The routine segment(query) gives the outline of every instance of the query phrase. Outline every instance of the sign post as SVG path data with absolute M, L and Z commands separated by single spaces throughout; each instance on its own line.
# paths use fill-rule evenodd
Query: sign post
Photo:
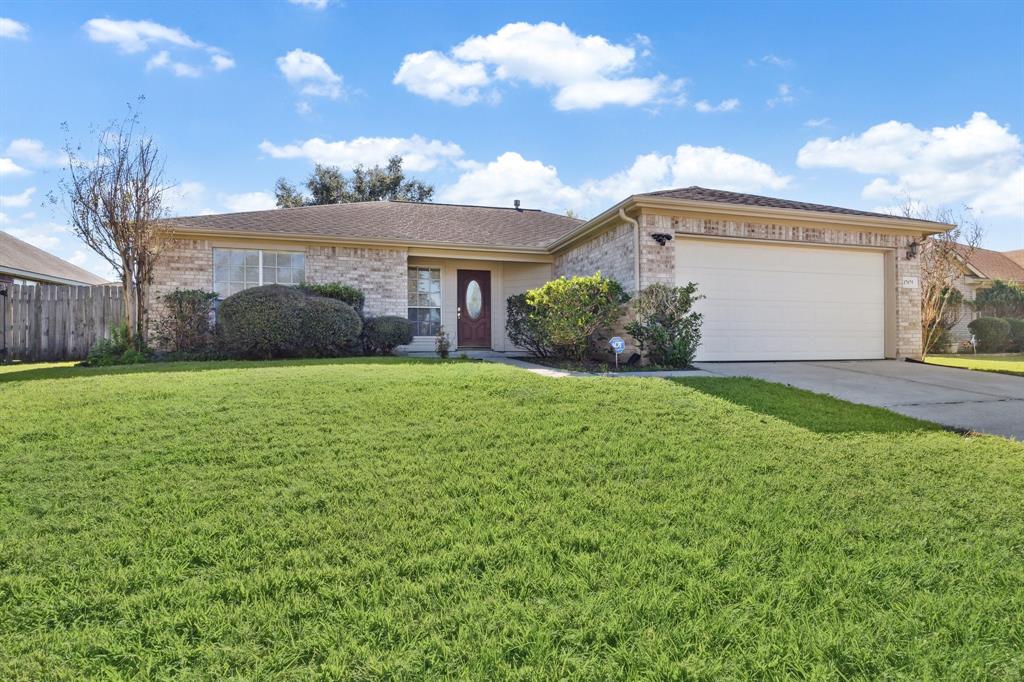
M 623 353 L 625 348 L 624 340 L 620 337 L 616 336 L 610 339 L 609 344 L 615 355 L 615 362 L 616 372 L 619 368 L 619 355 Z

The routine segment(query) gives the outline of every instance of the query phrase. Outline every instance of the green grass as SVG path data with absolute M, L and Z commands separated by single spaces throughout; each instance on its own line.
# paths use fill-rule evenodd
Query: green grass
M 929 355 L 926 359 L 926 363 L 946 366 L 1001 373 L 1019 376 L 1024 376 L 1024 353 L 1016 353 L 1014 354 L 981 354 L 975 355 L 971 354 L 957 355 Z
M 0 373 L 0 679 L 165 677 L 274 679 L 493 678 L 663 679 L 784 678 L 1020 679 L 1024 666 L 1024 445 L 994 437 L 962 437 L 925 422 L 749 379 L 552 379 L 492 364 L 355 360 L 52 369 L 26 366 Z

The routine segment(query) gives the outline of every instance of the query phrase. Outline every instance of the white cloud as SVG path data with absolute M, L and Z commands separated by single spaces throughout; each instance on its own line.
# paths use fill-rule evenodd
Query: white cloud
M 0 17 L 0 38 L 23 39 L 27 39 L 28 35 L 28 26 L 22 23 L 12 19 L 4 17 Z
M 783 68 L 787 68 L 793 66 L 793 59 L 783 58 L 773 54 L 766 54 L 759 60 L 764 63 Z
M 45 165 L 51 162 L 51 158 L 41 141 L 27 138 L 18 138 L 11 141 L 8 145 L 5 154 L 13 159 L 21 160 L 31 165 L 40 166 Z
M 317 163 L 335 165 L 347 170 L 359 165 L 373 165 L 386 163 L 387 159 L 394 155 L 402 156 L 405 170 L 416 172 L 428 171 L 447 161 L 454 161 L 463 157 L 463 151 L 457 144 L 425 139 L 417 134 L 407 138 L 362 137 L 349 140 L 327 141 L 321 138 L 313 138 L 297 143 L 279 146 L 266 141 L 261 142 L 259 147 L 262 152 L 272 157 L 289 159 L 304 158 Z
M 299 49 L 295 49 L 277 59 L 278 67 L 289 83 L 297 87 L 301 87 L 301 94 L 313 96 L 322 96 L 334 99 L 339 98 L 343 93 L 341 76 L 337 75 L 322 57 L 316 54 Z
M 804 168 L 843 168 L 875 177 L 864 187 L 862 194 L 865 198 L 889 201 L 907 196 L 933 204 L 967 202 L 991 215 L 1020 215 L 1024 209 L 1024 149 L 1020 137 L 982 112 L 976 112 L 965 124 L 924 130 L 908 123 L 891 121 L 873 126 L 860 134 L 834 139 L 823 137 L 808 142 L 798 153 L 797 164 Z
M 5 175 L 24 174 L 29 172 L 28 170 L 16 164 L 12 159 L 8 158 L 0 157 L 0 176 Z
M 157 45 L 186 50 L 203 50 L 210 54 L 210 62 L 212 70 L 220 72 L 233 67 L 236 63 L 221 48 L 205 44 L 192 38 L 179 29 L 168 27 L 152 21 L 115 20 L 104 18 L 95 18 L 87 21 L 83 26 L 90 39 L 95 42 L 115 45 L 119 51 L 125 54 L 135 54 L 144 52 Z M 204 73 L 204 68 L 173 59 L 169 50 L 163 49 L 146 62 L 146 70 L 166 69 L 180 77 L 198 77 Z
M 785 84 L 780 84 L 777 89 L 777 96 L 767 100 L 766 103 L 769 108 L 773 108 L 781 104 L 790 104 L 795 101 L 792 86 Z
M 735 110 L 739 107 L 740 103 L 739 99 L 731 98 L 722 101 L 717 105 L 712 105 L 706 100 L 699 101 L 694 105 L 696 110 L 701 113 L 729 112 Z
M 288 0 L 290 4 L 307 7 L 316 10 L 323 10 L 327 8 L 328 4 L 328 0 Z
M 587 180 L 576 186 L 568 185 L 561 180 L 555 167 L 536 160 L 529 160 L 515 152 L 506 152 L 493 161 L 485 164 L 469 162 L 463 164 L 465 171 L 453 184 L 443 188 L 439 194 L 441 200 L 462 203 L 506 206 L 518 197 L 525 206 L 561 212 L 568 208 L 588 215 L 632 194 L 679 186 L 698 185 L 737 191 L 756 191 L 785 188 L 791 179 L 780 175 L 769 165 L 739 154 L 729 152 L 719 147 L 712 148 L 681 145 L 671 154 L 662 155 L 654 153 L 637 156 L 630 167 L 604 178 Z
M 253 192 L 234 194 L 224 194 L 220 196 L 221 203 L 231 212 L 241 212 L 267 210 L 276 208 L 276 198 L 272 193 L 257 191 Z
M 15 237 L 36 247 L 48 251 L 52 251 L 61 245 L 61 240 L 56 236 L 46 230 L 46 228 L 33 227 L 29 228 L 9 228 L 4 230 Z
M 646 77 L 627 76 L 636 68 L 637 55 L 635 47 L 612 43 L 602 36 L 578 36 L 564 24 L 516 22 L 508 24 L 488 36 L 473 36 L 453 48 L 450 57 L 435 51 L 407 54 L 394 81 L 417 94 L 458 104 L 468 104 L 480 100 L 480 87 L 499 81 L 557 89 L 553 102 L 559 110 L 592 109 L 611 104 L 634 106 L 680 101 L 681 80 L 671 80 L 664 76 Z M 636 40 L 644 56 L 650 53 L 650 39 L 637 35 Z
M 403 85 L 411 92 L 436 100 L 442 100 L 458 105 L 467 105 L 477 101 L 481 98 L 480 87 L 487 85 L 490 81 L 483 63 L 460 63 L 435 50 L 426 52 L 407 54 L 393 80 L 394 84 Z
M 502 206 L 512 206 L 515 199 L 520 199 L 525 207 L 534 208 L 542 207 L 560 211 L 583 204 L 582 193 L 563 184 L 559 178 L 556 168 L 534 160 L 528 160 L 515 152 L 506 152 L 490 163 L 480 165 L 462 174 L 454 184 L 442 190 L 441 199 L 447 202 Z
M 0 212 L 0 225 L 5 224 L 10 222 L 10 218 L 9 217 L 6 213 L 2 212 Z
M 220 54 L 213 54 L 210 59 L 214 70 L 219 72 L 227 70 L 235 67 L 236 63 L 233 58 Z
M 298 114 L 306 115 L 312 113 L 312 107 L 309 102 L 305 101 L 300 101 L 296 103 L 296 110 Z
M 194 181 L 186 181 L 167 188 L 164 193 L 163 198 L 165 207 L 174 215 L 200 215 L 214 213 L 215 211 L 207 207 L 205 198 L 206 188 L 202 183 Z
M 36 190 L 36 187 L 29 187 L 20 193 L 12 195 L 0 195 L 0 208 L 23 208 L 28 206 L 31 202 L 32 197 Z
M 199 77 L 202 73 L 201 69 L 184 63 L 178 62 L 172 60 L 168 51 L 164 50 L 158 53 L 148 60 L 146 64 L 146 70 L 167 69 L 179 77 Z
M 770 165 L 740 154 L 729 152 L 721 147 L 701 147 L 681 144 L 676 150 L 675 158 L 672 165 L 673 186 L 701 185 L 712 188 L 732 191 L 755 192 L 767 189 L 777 190 L 786 187 L 792 178 L 785 176 L 780 176 Z
M 187 48 L 203 48 L 203 44 L 196 41 L 180 30 L 149 21 L 116 20 L 95 18 L 86 22 L 84 27 L 90 39 L 96 42 L 114 44 L 123 53 L 137 53 L 145 51 L 153 44 L 164 43 Z
M 830 120 L 827 116 L 822 118 L 812 119 L 807 120 L 804 124 L 806 127 L 817 128 L 824 127 L 828 125 Z

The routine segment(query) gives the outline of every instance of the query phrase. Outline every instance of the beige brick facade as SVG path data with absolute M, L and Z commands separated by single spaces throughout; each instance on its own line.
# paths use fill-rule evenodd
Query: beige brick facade
M 360 288 L 366 295 L 365 312 L 371 315 L 406 315 L 407 301 L 407 252 L 402 249 L 381 249 L 323 246 L 294 245 L 287 248 L 304 250 L 306 261 L 306 280 L 312 282 L 342 282 Z M 162 313 L 158 297 L 178 289 L 196 289 L 213 290 L 213 248 L 225 245 L 205 239 L 178 239 L 171 241 L 164 249 L 155 269 L 150 295 L 149 310 L 150 318 L 154 319 Z M 241 244 L 231 244 L 228 248 L 262 248 Z M 265 248 L 284 248 L 279 245 Z
M 628 291 L 634 290 L 634 249 L 635 243 L 634 228 L 630 223 L 622 222 L 611 227 L 591 239 L 578 244 L 556 256 L 553 269 L 555 277 L 590 276 L 600 271 L 603 276 L 616 280 Z
M 361 289 L 366 296 L 364 309 L 367 315 L 393 315 L 406 316 L 408 303 L 407 282 L 407 270 L 408 254 L 406 250 L 396 249 L 380 249 L 327 246 L 311 246 L 306 248 L 306 281 L 318 283 L 341 282 Z

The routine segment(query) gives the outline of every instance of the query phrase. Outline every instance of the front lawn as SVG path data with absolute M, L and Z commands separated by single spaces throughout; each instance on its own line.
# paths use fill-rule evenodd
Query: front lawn
M 932 355 L 927 356 L 925 361 L 930 364 L 1009 374 L 1020 376 L 1024 376 L 1024 353 L 1009 353 L 1005 354 L 990 354 Z
M 1024 445 L 994 437 L 965 437 L 889 412 L 748 379 L 550 379 L 498 364 L 358 359 L 346 361 L 174 364 L 111 368 L 20 367 L 0 374 L 0 679 L 151 677 L 286 679 L 468 678 L 711 679 L 756 677 L 1014 679 L 1024 674 Z

